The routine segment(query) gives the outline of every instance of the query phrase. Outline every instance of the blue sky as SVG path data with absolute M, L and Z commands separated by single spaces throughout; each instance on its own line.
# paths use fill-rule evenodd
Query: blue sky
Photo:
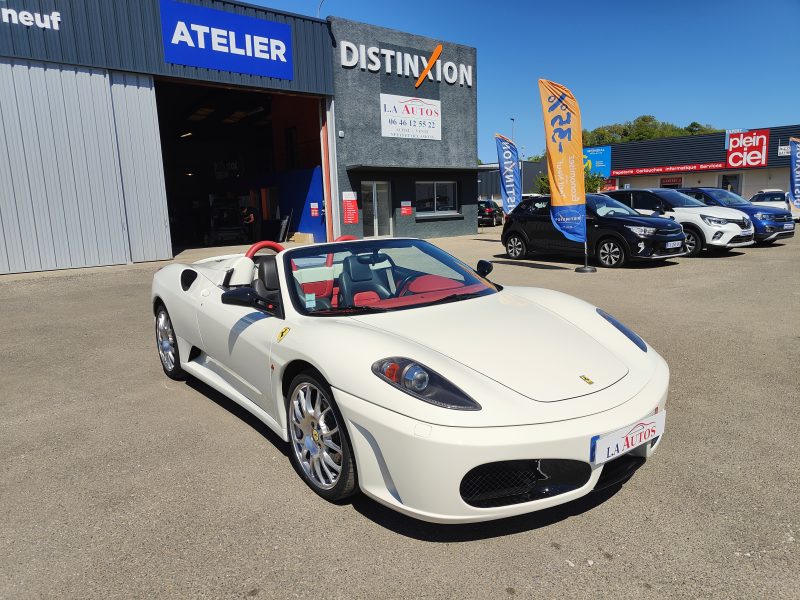
M 334 15 L 477 47 L 478 117 L 479 157 L 485 162 L 496 162 L 494 132 L 511 136 L 511 117 L 515 117 L 515 139 L 525 155 L 541 152 L 545 145 L 536 81 L 540 78 L 552 79 L 572 89 L 581 107 L 584 128 L 628 120 L 645 113 L 683 126 L 694 120 L 724 129 L 800 124 L 800 0 L 597 0 L 496 2 L 416 0 L 389 2 L 377 0 L 325 0 L 320 16 Z M 248 0 L 275 9 L 316 16 L 318 0 Z M 578 8 L 570 15 L 569 6 Z

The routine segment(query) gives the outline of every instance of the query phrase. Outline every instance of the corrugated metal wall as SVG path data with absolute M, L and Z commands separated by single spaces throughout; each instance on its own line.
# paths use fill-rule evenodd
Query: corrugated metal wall
M 153 84 L 150 77 L 115 76 L 113 91 L 109 73 L 105 70 L 51 65 L 31 61 L 0 59 L 0 258 L 0 273 L 20 272 L 112 264 L 171 257 Z M 141 152 L 128 146 L 137 140 L 150 149 Z M 121 155 L 118 136 L 124 139 L 126 151 Z
M 127 73 L 111 72 L 111 90 L 122 179 L 123 193 L 131 257 L 133 262 L 164 259 L 172 256 L 164 175 L 155 94 L 152 77 Z
M 62 14 L 58 31 L 0 22 L 0 56 L 31 59 L 223 83 L 324 95 L 333 95 L 333 74 L 332 43 L 327 22 L 320 20 L 221 0 L 183 0 L 188 3 L 241 15 L 288 24 L 292 30 L 294 80 L 287 80 L 164 63 L 159 0 L 15 0 L 11 9 L 46 14 L 56 10 Z M 6 8 L 5 3 L 0 0 L 0 8 Z

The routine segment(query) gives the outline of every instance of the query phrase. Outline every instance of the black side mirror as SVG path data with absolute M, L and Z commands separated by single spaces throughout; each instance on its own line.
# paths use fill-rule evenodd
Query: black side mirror
M 492 272 L 493 268 L 493 264 L 491 262 L 484 260 L 478 260 L 476 272 L 482 277 L 485 277 Z
M 255 308 L 263 304 L 264 299 L 259 296 L 255 289 L 251 287 L 237 287 L 222 293 L 221 300 L 223 304 L 235 305 Z

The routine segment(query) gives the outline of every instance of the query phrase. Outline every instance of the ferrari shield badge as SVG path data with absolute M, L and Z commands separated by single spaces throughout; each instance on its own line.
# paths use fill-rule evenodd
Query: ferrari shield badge
M 277 342 L 280 343 L 288 333 L 289 333 L 290 329 L 289 327 L 285 327 L 278 333 L 277 338 Z

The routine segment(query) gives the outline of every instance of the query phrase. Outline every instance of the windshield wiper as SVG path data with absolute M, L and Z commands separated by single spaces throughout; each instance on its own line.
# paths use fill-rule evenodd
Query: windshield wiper
M 390 309 L 374 306 L 365 305 L 361 306 L 340 307 L 311 312 L 310 315 L 329 315 L 333 316 L 337 315 L 348 314 L 371 313 L 371 312 L 378 313 L 386 312 Z
M 428 302 L 422 303 L 416 306 L 423 306 L 439 304 L 452 302 L 478 297 L 484 295 L 484 291 L 475 292 L 471 293 L 458 293 L 449 295 L 439 299 Z

